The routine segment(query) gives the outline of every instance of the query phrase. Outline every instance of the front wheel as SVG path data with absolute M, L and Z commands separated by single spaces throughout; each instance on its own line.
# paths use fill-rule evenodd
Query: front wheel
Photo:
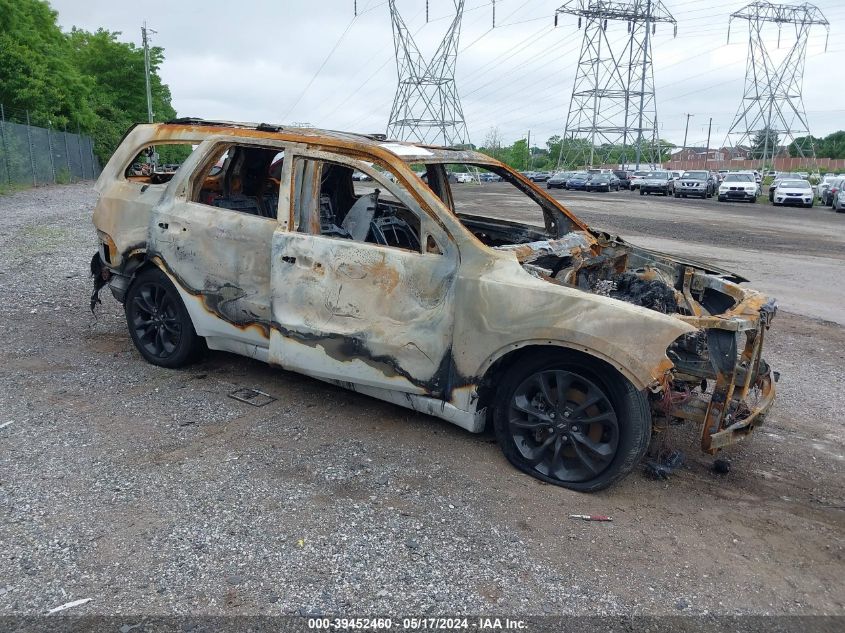
M 642 189 L 640 189 L 640 192 L 639 192 L 641 196 L 645 195 L 645 191 Z
M 500 387 L 494 414 L 494 423 L 497 440 L 506 457 L 516 468 L 543 481 L 575 490 L 589 492 L 605 488 L 629 473 L 643 457 L 651 439 L 651 416 L 647 397 L 617 372 L 588 357 L 573 358 L 562 352 L 551 351 L 517 362 L 507 373 Z
M 189 315 L 175 287 L 165 274 L 157 268 L 149 268 L 139 274 L 128 291 L 125 306 L 125 312 L 130 335 L 137 349 L 148 362 L 162 367 L 175 368 L 188 364 L 202 348 L 202 343 L 195 331 Z

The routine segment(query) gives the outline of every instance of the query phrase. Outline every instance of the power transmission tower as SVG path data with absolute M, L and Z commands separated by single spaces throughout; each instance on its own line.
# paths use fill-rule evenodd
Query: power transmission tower
M 428 144 L 442 144 L 447 146 L 466 145 L 469 141 L 467 129 L 455 83 L 455 73 L 461 24 L 465 0 L 453 0 L 455 15 L 434 55 L 428 61 L 423 57 L 396 6 L 396 0 L 388 0 L 393 30 L 398 79 L 398 84 L 387 128 L 388 137 L 400 140 L 408 140 Z
M 622 165 L 634 160 L 638 169 L 642 159 L 652 164 L 659 161 L 656 106 L 652 62 L 652 39 L 658 22 L 672 23 L 677 31 L 676 21 L 660 0 L 570 0 L 555 11 L 555 25 L 559 14 L 577 15 L 579 28 L 585 22 L 583 40 L 567 118 L 559 165 L 564 156 L 567 163 L 578 165 L 590 165 L 607 162 L 613 156 Z M 627 22 L 628 36 L 623 45 L 611 42 L 608 37 L 608 24 L 621 21 Z
M 734 147 L 749 145 L 752 159 L 759 159 L 761 167 L 778 154 L 780 147 L 794 143 L 800 157 L 809 158 L 815 163 L 815 149 L 811 139 L 801 92 L 807 45 L 811 28 L 815 25 L 824 25 L 829 35 L 829 24 L 818 8 L 810 4 L 793 5 L 753 2 L 730 16 L 728 34 L 728 42 L 730 37 L 730 26 L 734 19 L 748 21 L 749 43 L 745 87 L 742 101 L 728 133 L 728 143 L 735 139 Z M 772 52 L 764 39 L 764 35 L 773 35 L 773 25 L 777 25 L 779 48 L 783 26 L 795 33 L 795 40 L 779 63 L 772 60 Z

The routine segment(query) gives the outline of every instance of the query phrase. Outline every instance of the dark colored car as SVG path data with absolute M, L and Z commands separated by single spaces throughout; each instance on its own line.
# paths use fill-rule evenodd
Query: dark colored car
M 551 174 L 548 172 L 534 172 L 530 178 L 534 182 L 546 182 L 550 178 Z
M 559 188 L 566 189 L 568 180 L 575 172 L 558 172 L 553 175 L 546 181 L 547 189 Z
M 665 196 L 671 195 L 674 191 L 675 182 L 670 171 L 659 170 L 646 173 L 639 182 L 640 195 L 659 193 Z
M 586 191 L 603 191 L 610 192 L 611 190 L 616 191 L 620 190 L 619 180 L 614 174 L 601 173 L 603 174 L 593 174 L 591 178 L 586 182 Z
M 586 188 L 591 176 L 585 172 L 576 172 L 568 179 L 566 188 L 570 190 L 586 190 Z
M 709 198 L 716 192 L 717 188 L 716 182 L 711 172 L 703 170 L 693 170 L 691 171 L 684 171 L 681 177 L 675 183 L 674 197 L 678 198 L 680 197 L 697 196 L 703 198 Z
M 619 181 L 619 187 L 624 189 L 631 190 L 631 176 L 632 172 L 627 171 L 623 170 L 614 170 L 613 173 Z
M 830 185 L 824 193 L 821 201 L 823 205 L 832 206 L 837 196 L 837 194 L 845 188 L 845 178 L 840 178 L 831 182 Z

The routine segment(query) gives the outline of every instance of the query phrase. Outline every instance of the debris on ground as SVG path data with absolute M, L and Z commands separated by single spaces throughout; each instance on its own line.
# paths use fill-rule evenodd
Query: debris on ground
M 685 460 L 685 454 L 679 450 L 675 450 L 670 452 L 664 457 L 657 460 L 650 460 L 645 462 L 644 466 L 647 473 L 657 479 L 664 480 L 668 479 L 670 475 L 684 464 Z
M 256 407 L 261 407 L 275 401 L 276 398 L 265 392 L 256 389 L 248 388 L 240 388 L 228 394 L 230 398 L 249 404 Z
M 86 604 L 91 601 L 91 598 L 87 598 L 83 599 L 80 599 L 66 603 L 47 611 L 47 615 L 59 612 L 68 609 Z
M 570 514 L 568 518 L 588 521 L 605 522 L 611 522 L 612 520 L 611 516 L 601 515 L 590 515 L 574 514 Z
M 726 474 L 730 472 L 731 468 L 731 462 L 726 459 L 716 459 L 713 463 L 713 469 L 716 473 L 721 474 Z

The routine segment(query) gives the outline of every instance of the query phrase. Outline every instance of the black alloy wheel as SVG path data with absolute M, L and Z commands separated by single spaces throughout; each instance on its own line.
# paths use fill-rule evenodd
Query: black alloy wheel
M 152 268 L 144 271 L 135 279 L 127 294 L 125 309 L 130 334 L 138 350 L 147 361 L 156 365 L 174 368 L 185 364 L 190 361 L 201 347 L 200 340 L 195 331 L 189 316 L 176 289 L 164 273 L 157 269 Z
M 631 471 L 646 451 L 651 435 L 651 418 L 647 398 L 620 375 L 614 375 L 589 359 L 574 364 L 553 353 L 516 367 L 506 376 L 494 414 L 495 430 L 500 446 L 511 463 L 528 474 L 547 482 L 582 491 L 591 491 L 604 488 Z

